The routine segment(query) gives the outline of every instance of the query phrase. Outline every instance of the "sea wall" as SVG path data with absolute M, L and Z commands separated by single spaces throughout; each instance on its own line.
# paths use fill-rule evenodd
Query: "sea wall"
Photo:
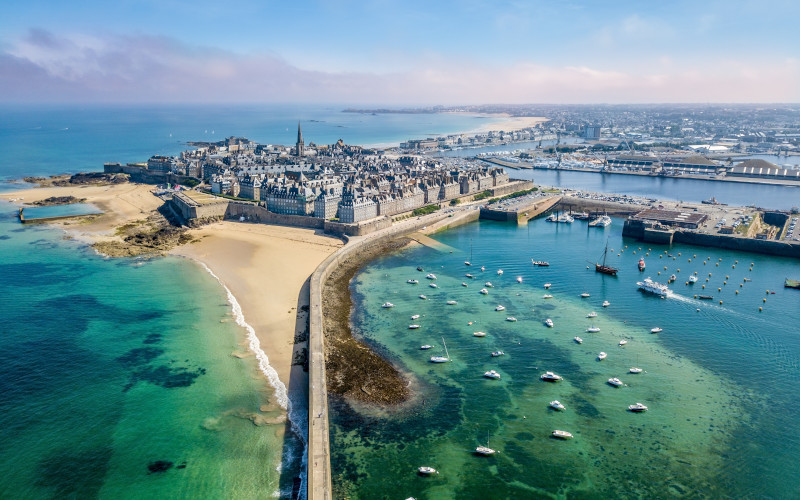
M 425 227 L 430 231 L 441 230 L 478 219 L 479 210 L 466 210 L 453 217 L 439 213 L 413 220 L 408 220 L 391 227 L 360 237 L 351 239 L 346 236 L 348 242 L 319 265 L 312 275 L 310 281 L 309 342 L 309 425 L 307 482 L 308 486 L 308 500 L 332 499 L 332 484 L 330 458 L 330 442 L 326 376 L 322 302 L 322 292 L 329 275 L 343 263 L 353 259 L 360 259 L 359 254 L 364 250 L 374 245 L 378 245 L 384 240 L 419 230 Z

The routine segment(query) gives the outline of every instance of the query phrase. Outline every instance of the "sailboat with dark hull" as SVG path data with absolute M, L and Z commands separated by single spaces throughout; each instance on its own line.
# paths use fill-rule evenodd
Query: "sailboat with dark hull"
M 602 264 L 595 263 L 595 268 L 596 272 L 600 272 L 601 273 L 610 275 L 615 276 L 619 270 L 618 268 L 615 268 L 606 264 L 606 261 L 608 249 L 608 241 L 607 243 L 604 252 L 603 256 L 603 260 Z

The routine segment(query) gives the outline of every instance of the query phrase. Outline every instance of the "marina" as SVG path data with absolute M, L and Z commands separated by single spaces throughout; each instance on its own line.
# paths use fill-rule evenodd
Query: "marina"
M 784 278 L 796 264 L 795 260 L 683 245 L 647 245 L 621 237 L 622 224 L 612 223 L 606 231 L 589 231 L 575 224 L 555 225 L 536 219 L 527 227 L 484 221 L 434 235 L 463 254 L 435 253 L 419 246 L 382 258 L 363 269 L 353 286 L 355 300 L 375 294 L 387 296 L 401 312 L 422 307 L 427 317 L 444 307 L 442 298 L 420 304 L 413 292 L 393 285 L 418 266 L 437 270 L 438 282 L 459 303 L 446 320 L 438 322 L 454 359 L 443 369 L 427 373 L 428 359 L 419 357 L 419 343 L 407 337 L 368 311 L 356 321 L 358 328 L 384 347 L 392 358 L 419 377 L 426 404 L 411 406 L 390 417 L 375 417 L 355 410 L 342 401 L 332 400 L 333 473 L 344 474 L 338 483 L 362 499 L 390 488 L 416 498 L 429 497 L 444 488 L 462 498 L 526 496 L 515 485 L 520 480 L 540 494 L 580 490 L 583 483 L 608 497 L 631 493 L 654 497 L 677 484 L 665 477 L 682 477 L 678 487 L 700 492 L 701 496 L 724 495 L 723 490 L 746 492 L 767 488 L 780 497 L 781 486 L 767 480 L 777 474 L 797 474 L 774 458 L 751 474 L 741 477 L 739 465 L 754 451 L 738 444 L 737 437 L 755 424 L 774 430 L 794 423 L 794 414 L 761 411 L 767 397 L 777 397 L 790 407 L 800 404 L 797 397 L 776 381 L 767 381 L 758 393 L 743 389 L 751 384 L 739 369 L 743 348 L 755 369 L 769 365 L 785 378 L 797 377 L 792 366 L 800 356 L 800 349 L 781 337 L 776 339 L 791 358 L 776 363 L 769 343 L 760 331 L 781 331 L 794 290 L 782 288 Z M 473 242 L 472 266 L 484 266 L 493 274 L 492 304 L 481 294 L 459 286 L 464 252 L 468 255 Z M 378 474 L 378 469 L 394 463 L 437 463 L 439 486 Z M 499 476 L 485 474 L 485 463 L 471 462 L 468 443 L 484 443 L 488 426 L 493 447 L 503 450 Z M 675 274 L 668 298 L 640 292 L 636 283 L 645 277 L 636 271 L 640 256 L 646 258 L 655 283 Z M 401 455 L 379 456 L 349 430 L 368 421 L 372 427 L 370 439 L 405 448 Z M 623 270 L 615 277 L 587 269 L 585 263 L 608 240 L 607 264 Z M 752 444 L 759 450 L 776 449 L 783 458 L 793 456 L 794 443 L 777 445 L 769 435 L 759 435 Z M 544 454 L 566 472 L 545 479 L 544 466 L 535 457 Z M 725 303 L 703 301 L 693 295 L 705 284 Z M 575 436 L 568 445 L 550 437 L 555 428 Z M 575 334 L 586 330 L 589 320 L 598 330 L 578 343 Z M 490 415 L 477 411 L 478 401 L 501 408 Z M 543 284 L 550 283 L 558 298 L 542 300 Z M 480 341 L 473 340 L 473 324 L 492 334 Z M 479 383 L 480 374 L 495 370 L 503 378 Z M 691 286 L 685 283 L 687 274 L 712 275 Z M 532 472 L 511 481 L 509 476 L 518 465 Z M 533 267 L 530 260 L 545 258 L 553 265 L 546 268 Z M 588 312 L 612 301 L 614 305 L 586 320 Z M 655 442 L 667 443 L 670 451 L 650 452 Z M 673 459 L 691 453 L 691 467 Z M 649 335 L 655 324 L 670 334 Z M 553 411 L 552 401 L 561 403 L 570 411 Z M 501 301 L 507 314 L 491 313 Z M 722 487 L 718 476 L 704 472 L 714 470 L 726 477 Z M 499 359 L 488 354 L 499 349 L 507 355 Z M 621 373 L 637 379 L 635 384 L 620 378 Z M 731 268 L 736 260 L 754 265 Z M 794 308 L 788 321 L 800 321 Z M 602 363 L 597 362 L 599 352 L 608 353 Z M 494 275 L 497 268 L 505 269 L 505 275 Z M 509 312 L 518 322 L 508 323 Z

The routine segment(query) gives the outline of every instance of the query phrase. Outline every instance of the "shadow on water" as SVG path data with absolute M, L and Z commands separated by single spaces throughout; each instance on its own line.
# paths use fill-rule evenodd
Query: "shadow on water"
M 310 278 L 303 283 L 297 299 L 296 315 L 291 364 L 291 373 L 287 390 L 290 400 L 290 405 L 302 405 L 302 409 L 294 407 L 294 418 L 299 420 L 293 423 L 291 414 L 285 423 L 283 447 L 281 455 L 281 468 L 279 482 L 281 498 L 305 498 L 306 492 L 300 490 L 307 485 L 300 479 L 306 472 L 302 457 L 308 436 L 308 418 L 307 414 L 308 402 L 308 355 Z M 293 425 L 301 428 L 305 435 L 300 437 Z

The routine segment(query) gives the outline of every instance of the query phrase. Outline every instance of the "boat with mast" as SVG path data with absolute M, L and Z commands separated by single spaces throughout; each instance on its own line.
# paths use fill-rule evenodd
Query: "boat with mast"
M 615 268 L 606 264 L 607 255 L 608 251 L 608 239 L 603 254 L 603 260 L 602 264 L 595 263 L 595 268 L 596 272 L 600 272 L 601 273 L 610 275 L 615 276 L 619 270 L 618 268 Z
M 442 363 L 449 362 L 450 360 L 449 354 L 447 350 L 446 344 L 442 336 L 442 340 L 446 355 L 445 357 L 439 356 L 433 356 L 430 358 L 430 362 L 435 363 Z

